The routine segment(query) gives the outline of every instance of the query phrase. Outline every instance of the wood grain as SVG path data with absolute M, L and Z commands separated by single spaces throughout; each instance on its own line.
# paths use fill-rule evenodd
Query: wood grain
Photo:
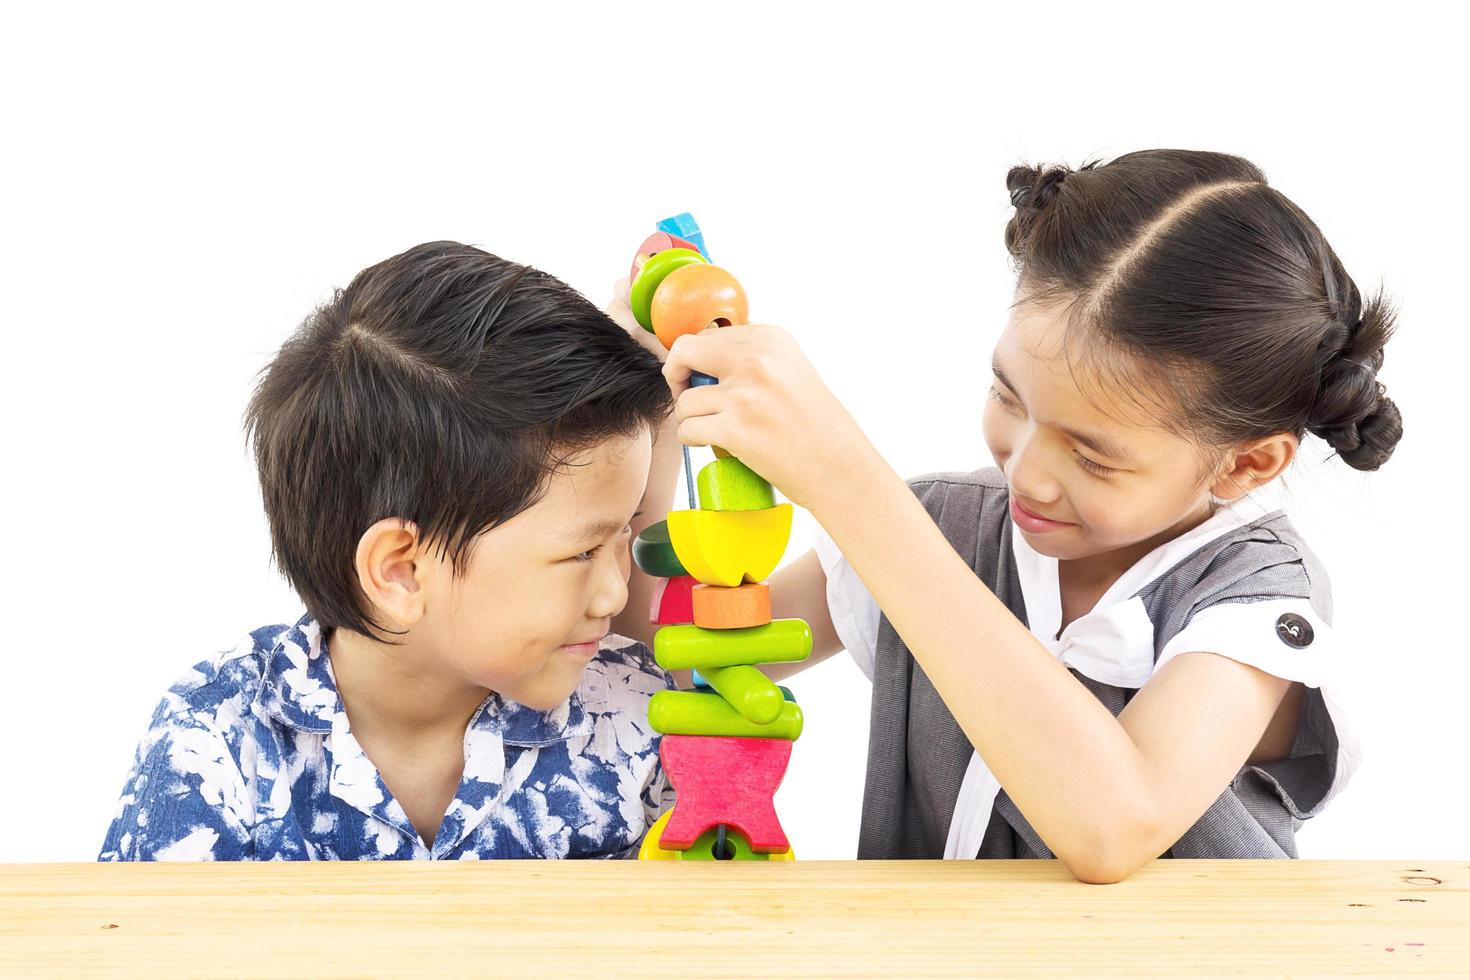
M 62 975 L 317 977 L 396 975 L 645 976 L 1188 976 L 1242 974 L 1311 977 L 1363 975 L 1462 975 L 1470 971 L 1470 864 L 1437 862 L 1157 861 L 1120 885 L 1078 884 L 1055 861 L 696 863 L 649 862 L 393 862 L 0 866 L 0 976 Z

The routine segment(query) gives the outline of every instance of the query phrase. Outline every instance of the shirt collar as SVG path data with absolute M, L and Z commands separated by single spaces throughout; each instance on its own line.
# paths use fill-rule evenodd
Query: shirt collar
M 266 651 L 263 680 L 257 701 L 267 714 L 300 731 L 329 735 L 340 714 L 345 729 L 345 713 L 330 666 L 328 646 L 319 623 L 308 613 L 279 634 L 272 648 Z M 513 702 L 492 691 L 472 718 L 469 726 L 473 731 L 499 737 L 507 744 L 528 747 L 544 746 L 560 740 L 592 734 L 593 719 L 585 709 L 580 691 L 574 691 L 568 699 L 546 712 Z
M 1273 486 L 1268 485 L 1220 508 L 1205 522 L 1150 551 L 1121 575 L 1087 614 L 1075 620 L 1058 636 L 1062 615 L 1061 609 L 1058 559 L 1036 552 L 1015 527 L 1010 528 L 1011 543 L 1030 630 L 1055 654 L 1071 634 L 1086 631 L 1089 621 L 1106 615 L 1111 608 L 1129 599 L 1205 544 L 1231 531 L 1263 518 L 1278 509 L 1279 498 Z

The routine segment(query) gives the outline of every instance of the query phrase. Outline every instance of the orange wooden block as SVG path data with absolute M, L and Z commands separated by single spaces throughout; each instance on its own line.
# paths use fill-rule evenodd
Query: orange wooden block
M 729 326 L 748 323 L 748 306 L 746 296 L 740 283 L 726 269 L 700 262 L 694 262 L 687 266 L 674 269 L 659 284 L 651 300 L 650 317 L 654 332 L 666 348 L 671 347 L 678 336 L 701 331 L 712 325 Z
M 764 625 L 772 620 L 769 586 L 765 583 L 748 583 L 732 588 L 700 584 L 693 588 L 693 620 L 696 626 L 708 629 L 730 629 Z

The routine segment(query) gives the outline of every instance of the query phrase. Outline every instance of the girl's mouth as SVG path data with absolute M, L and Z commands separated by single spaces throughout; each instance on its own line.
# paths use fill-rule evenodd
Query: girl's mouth
M 1070 523 L 1055 521 L 1036 514 L 1026 509 L 1012 496 L 1010 500 L 1010 508 L 1012 519 L 1022 530 L 1032 533 L 1044 533 L 1074 526 Z

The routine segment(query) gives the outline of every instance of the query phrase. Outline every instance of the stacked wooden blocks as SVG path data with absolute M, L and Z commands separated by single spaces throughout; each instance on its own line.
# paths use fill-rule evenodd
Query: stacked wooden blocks
M 650 724 L 662 734 L 661 759 L 677 795 L 675 807 L 659 819 L 646 837 L 639 857 L 664 860 L 791 859 L 792 851 L 772 804 L 802 726 L 802 713 L 788 690 L 769 680 L 757 664 L 803 661 L 813 649 L 810 627 L 800 619 L 772 620 L 768 578 L 787 546 L 793 517 L 791 504 L 777 504 L 770 484 L 734 457 L 717 449 L 717 457 L 699 472 L 697 508 L 670 512 L 667 520 L 647 528 L 633 543 L 633 559 L 641 570 L 661 579 L 650 608 L 656 660 L 668 670 L 692 670 L 696 690 L 658 692 L 649 703 Z M 700 244 L 669 233 L 661 222 L 661 231 L 644 242 L 635 261 L 631 295 L 635 317 L 668 347 L 682 333 L 748 323 L 744 291 L 729 273 L 707 263 Z M 668 219 L 681 232 L 699 233 L 691 218 Z M 705 376 L 690 383 L 716 384 L 718 380 Z

